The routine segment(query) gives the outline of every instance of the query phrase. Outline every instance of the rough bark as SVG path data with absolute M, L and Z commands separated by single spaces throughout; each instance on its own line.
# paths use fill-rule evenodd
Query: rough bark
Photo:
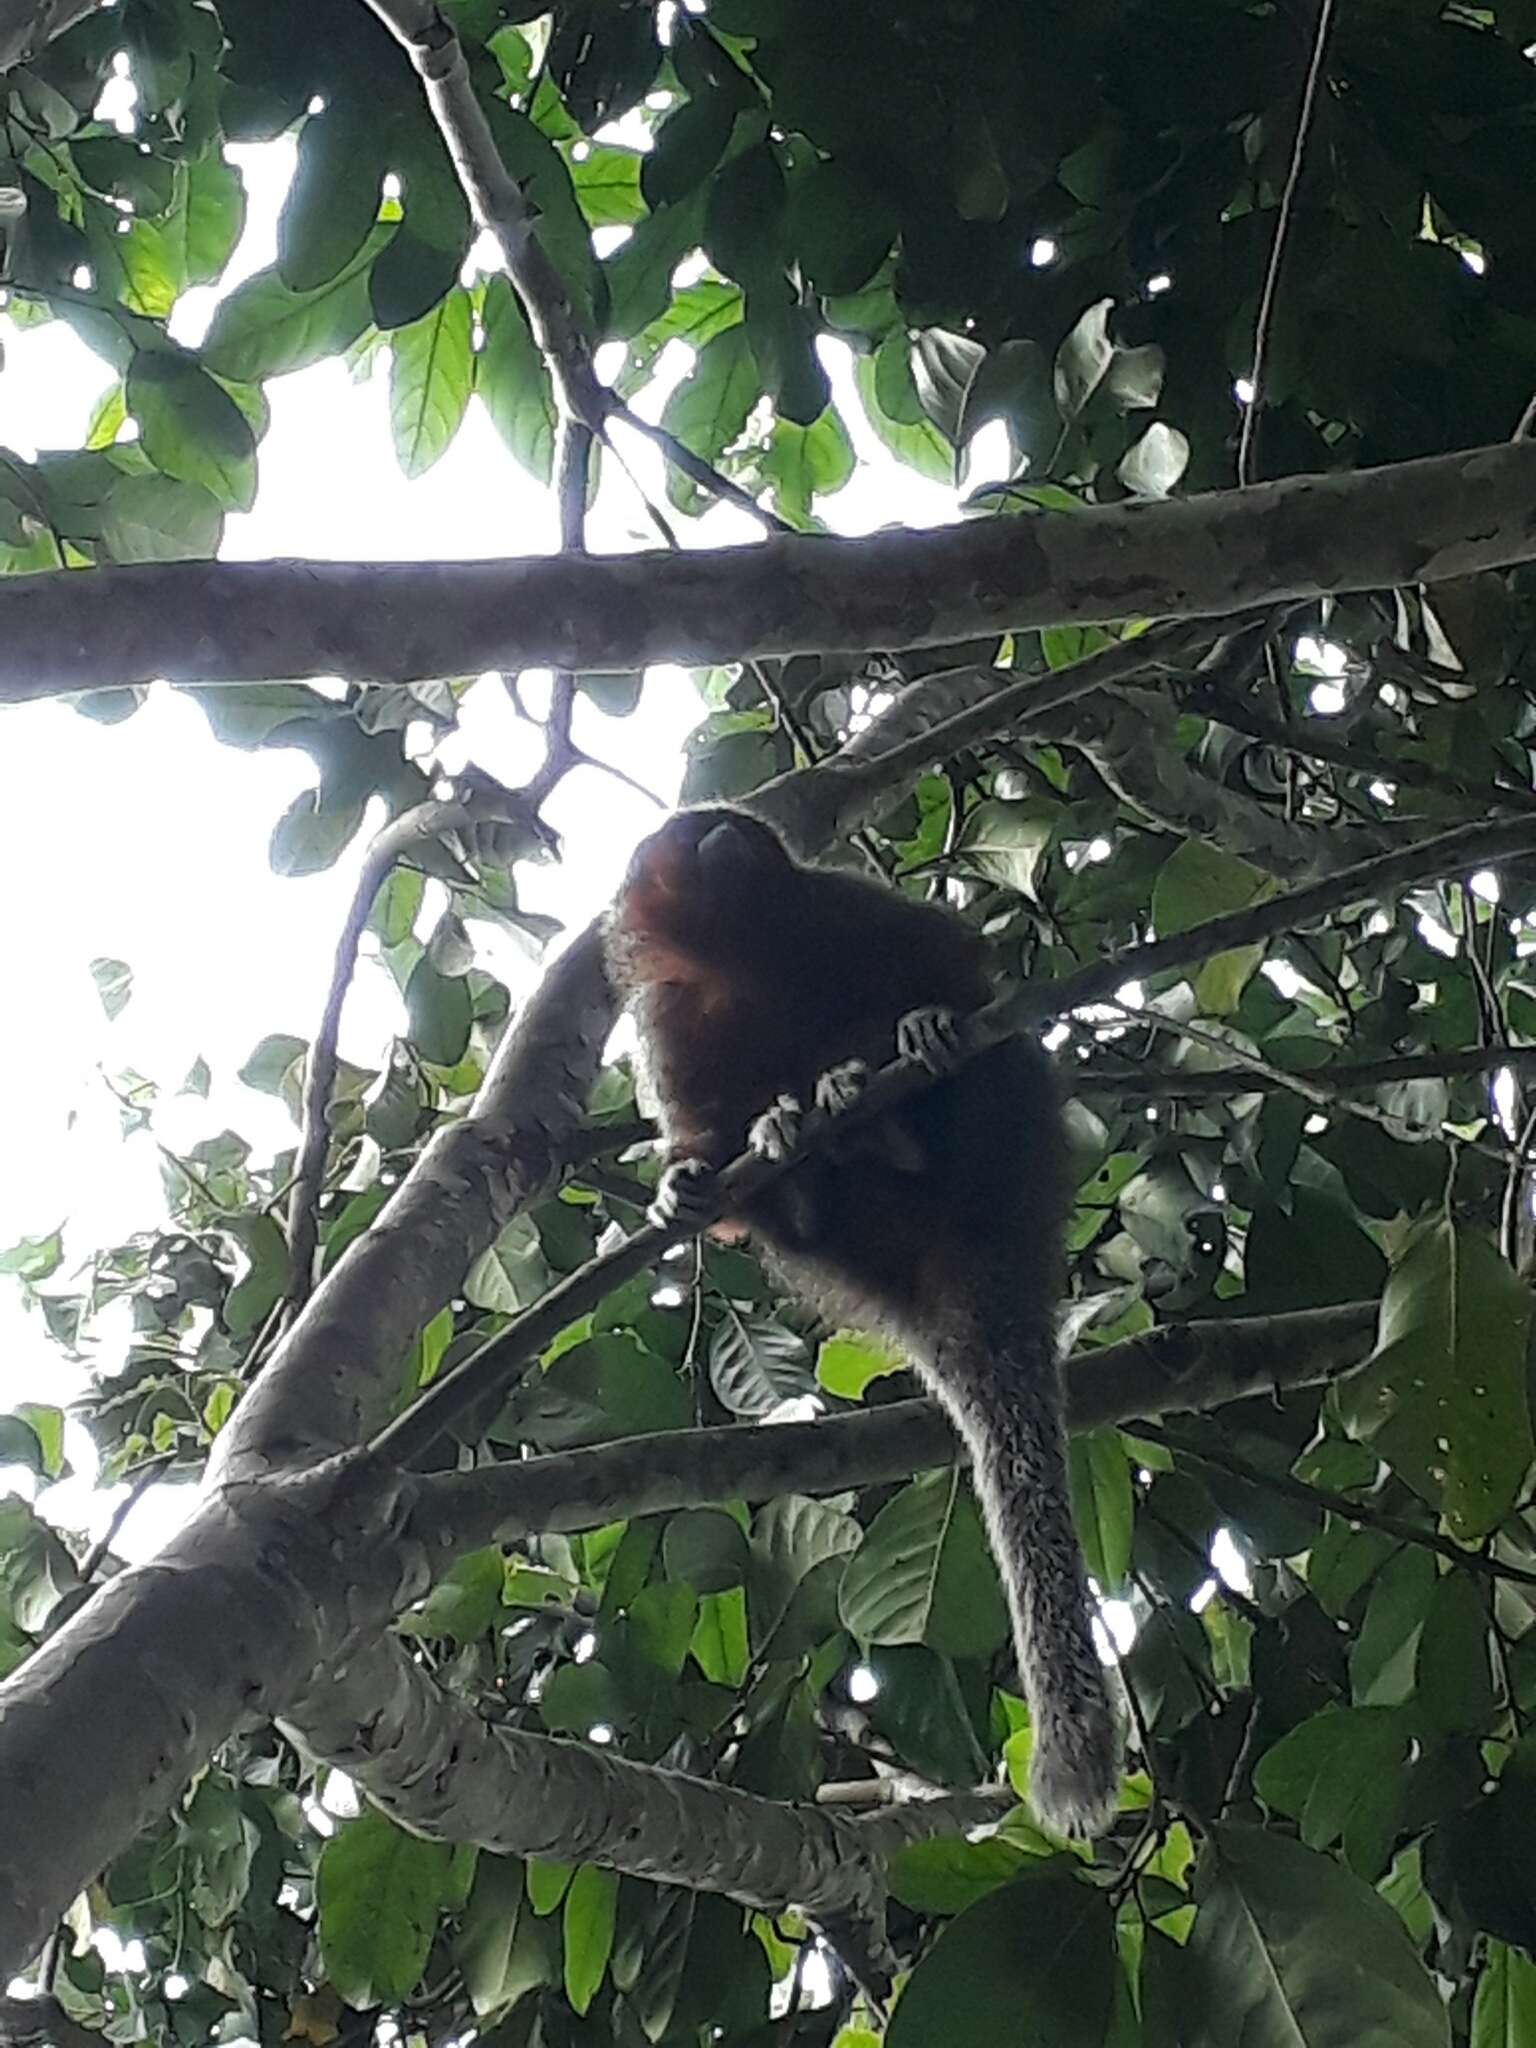
M 146 564 L 15 577 L 0 584 L 0 702 L 155 680 L 250 682 L 337 673 L 355 680 L 397 681 L 534 665 L 586 670 L 824 651 L 902 650 L 1052 622 L 1231 615 L 1260 606 L 1327 593 L 1434 582 L 1536 558 L 1536 443 L 1522 442 L 1361 471 L 1304 477 L 1181 500 L 1122 504 L 847 540 L 813 535 L 718 550 L 435 564 L 296 562 Z

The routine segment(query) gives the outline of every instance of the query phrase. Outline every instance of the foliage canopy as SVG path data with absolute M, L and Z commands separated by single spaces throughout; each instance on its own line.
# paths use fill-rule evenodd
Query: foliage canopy
M 1536 863 L 1427 855 L 1420 873 L 1336 896 L 1283 934 L 1204 948 L 1197 928 L 1372 857 L 1536 808 L 1531 576 L 1518 570 L 1291 609 L 1189 658 L 984 734 L 864 806 L 861 847 L 899 887 L 943 885 L 989 931 L 1005 976 L 1035 986 L 1188 931 L 1189 959 L 1056 1024 L 1080 1163 L 1067 1328 L 1085 1352 L 1199 1319 L 1207 1345 L 1261 1317 L 1304 1352 L 1310 1312 L 1379 1302 L 1373 1338 L 1270 1398 L 1073 1440 L 1074 1502 L 1091 1572 L 1119 1619 L 1136 1763 L 1114 1837 L 1078 1856 L 1014 1811 L 993 1830 L 916 1840 L 891 1860 L 885 1932 L 905 1978 L 887 2026 L 802 1916 L 651 1881 L 633 1866 L 427 1840 L 373 1806 L 354 1818 L 326 1763 L 266 1722 L 235 1734 L 160 1822 L 115 1856 L 68 1922 L 140 1945 L 121 1968 L 81 1938 L 49 1943 L 55 2021 L 118 2041 L 486 2039 L 498 2048 L 1039 2040 L 1064 2048 L 1244 2042 L 1505 2048 L 1536 2041 L 1536 1558 L 1529 1379 Z M 1536 6 L 1345 0 L 1317 11 L 1223 1 L 713 1 L 699 12 L 621 0 L 440 0 L 559 297 L 557 320 L 487 256 L 446 141 L 400 43 L 362 0 L 126 0 L 1 56 L 0 247 L 11 319 L 69 323 L 111 374 L 85 448 L 0 457 L 0 571 L 18 575 L 207 557 L 257 490 L 268 381 L 334 356 L 388 371 L 395 452 L 409 476 L 440 458 L 478 396 L 516 462 L 551 480 L 577 337 L 627 404 L 687 348 L 660 422 L 695 462 L 668 467 L 672 511 L 701 513 L 720 478 L 810 533 L 871 443 L 947 488 L 979 428 L 1003 427 L 1010 467 L 966 508 L 1016 520 L 1506 440 L 1536 389 Z M 487 1724 L 557 1736 L 786 1803 L 903 1774 L 955 1792 L 1028 1762 L 996 1577 L 966 1485 L 951 1469 L 872 1475 L 851 1432 L 845 1483 L 718 1499 L 706 1458 L 689 1504 L 661 1513 L 596 1498 L 582 1522 L 463 1554 L 397 1625 L 418 1669 Z M 265 1160 L 232 1130 L 165 1160 L 166 1217 L 114 1246 L 39 1234 L 0 1256 L 64 1353 L 86 1359 L 95 1317 L 127 1300 L 135 1341 L 81 1404 L 108 1482 L 197 1475 L 295 1299 L 286 1213 L 299 1150 Z M 809 1325 L 744 1249 L 714 1247 L 609 1290 L 434 1461 L 442 1473 L 787 1412 L 880 1410 L 910 1388 L 868 1337 Z M 366 1240 L 431 1133 L 464 1120 L 509 1021 L 508 992 L 476 961 L 475 922 L 551 936 L 518 902 L 518 866 L 548 852 L 541 786 L 520 812 L 405 849 L 367 915 L 410 1022 L 378 1067 L 335 1072 L 315 1214 L 322 1273 Z M 684 795 L 737 797 L 830 754 L 887 698 L 939 717 L 1003 680 L 1051 676 L 1110 644 L 1088 610 L 1042 633 L 862 662 L 815 655 L 705 673 Z M 591 1091 L 585 1144 L 395 1342 L 385 1414 L 456 1365 L 642 1217 L 652 1171 L 622 1060 Z M 272 834 L 280 872 L 330 865 L 378 797 L 396 819 L 433 796 L 407 727 L 449 733 L 473 680 L 221 687 L 214 657 L 199 697 L 220 740 L 306 748 L 317 778 Z M 0 1670 L 14 1677 L 88 1598 L 81 1546 L 17 1492 L 0 1501 Z M 241 178 L 224 144 L 298 137 L 274 264 L 227 292 L 197 348 L 167 332 L 179 298 L 222 277 L 245 223 Z M 62 1413 L 36 1404 L 0 1418 L 0 1459 L 49 1482 L 64 1470 Z M 613 717 L 645 715 L 637 674 L 581 674 L 550 722 L 551 763 L 567 767 L 571 691 Z M 243 1072 L 301 1116 L 310 1045 L 269 1036 Z M 127 1076 L 124 1130 L 151 1127 L 163 1082 Z M 108 1012 L 132 997 L 129 964 L 93 963 Z M 86 716 L 130 716 L 141 690 L 82 695 Z M 114 75 L 135 89 L 131 118 L 96 112 Z M 1239 396 L 1261 399 L 1242 458 Z

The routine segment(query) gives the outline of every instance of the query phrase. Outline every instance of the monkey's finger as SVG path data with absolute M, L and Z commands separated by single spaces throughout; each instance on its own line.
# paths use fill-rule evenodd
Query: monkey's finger
M 897 1053 L 901 1058 L 913 1060 L 936 1076 L 953 1070 L 959 1063 L 961 1048 L 960 1030 L 955 1012 L 949 1008 L 936 1006 L 916 1009 L 899 1019 L 896 1030 Z
M 848 1060 L 829 1069 L 817 1079 L 814 1096 L 815 1107 L 824 1114 L 832 1117 L 847 1111 L 863 1093 L 868 1083 L 869 1069 L 865 1060 Z
M 647 1220 L 655 1227 L 664 1229 L 674 1227 L 686 1232 L 695 1230 L 710 1219 L 718 1203 L 718 1173 L 707 1161 L 695 1157 L 673 1162 L 663 1170 L 653 1201 L 647 1213 Z
M 748 1147 L 760 1157 L 776 1163 L 788 1157 L 798 1147 L 803 1121 L 803 1108 L 795 1097 L 785 1094 L 779 1096 L 773 1105 L 753 1122 L 748 1133 Z

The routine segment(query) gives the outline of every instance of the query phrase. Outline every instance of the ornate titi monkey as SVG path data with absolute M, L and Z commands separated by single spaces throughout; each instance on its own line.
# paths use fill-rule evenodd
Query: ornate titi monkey
M 792 1289 L 824 1315 L 888 1333 L 905 1348 L 971 1451 L 973 1478 L 1006 1591 L 1034 1733 L 1031 1803 L 1053 1830 L 1082 1836 L 1103 1831 L 1116 1809 L 1120 1748 L 1090 1622 L 1090 1599 L 1068 1499 L 1055 1323 L 1068 1192 L 1064 1133 L 1049 1065 L 1038 1046 L 1014 1037 L 956 1065 L 955 1019 L 984 1005 L 992 993 L 982 941 L 956 915 L 857 878 L 798 865 L 767 826 L 727 806 L 681 811 L 638 848 L 606 928 L 609 969 L 631 1003 L 668 1158 L 657 1206 L 664 1219 L 687 1224 L 713 1174 L 748 1143 L 775 1158 L 793 1145 L 801 1103 L 836 1112 L 855 1096 L 867 1069 L 900 1050 L 942 1077 L 908 1102 L 823 1144 L 714 1229 L 726 1239 L 749 1230 L 764 1243 Z

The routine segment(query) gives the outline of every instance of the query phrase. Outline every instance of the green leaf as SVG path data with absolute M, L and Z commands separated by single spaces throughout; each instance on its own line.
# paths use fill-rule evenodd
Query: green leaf
M 220 302 L 202 350 L 203 364 L 215 374 L 248 383 L 302 368 L 340 352 L 355 342 L 371 321 L 367 272 L 394 229 L 387 226 L 375 229 L 354 258 L 327 283 L 313 291 L 295 292 L 272 270 L 262 271 L 245 281 Z
M 1206 921 L 1250 906 L 1274 894 L 1274 881 L 1242 858 L 1221 852 L 1199 840 L 1186 840 L 1160 869 L 1152 893 L 1152 920 L 1160 936 L 1187 931 Z M 1195 982 L 1197 1000 L 1203 1013 L 1216 1016 L 1230 1014 L 1262 956 L 1262 946 L 1242 946 L 1202 961 Z
M 1196 2048 L 1230 2048 L 1235 2039 L 1264 2048 L 1449 2048 L 1446 2008 L 1396 1914 L 1371 1888 L 1332 1859 L 1279 1835 L 1235 1823 L 1216 1823 L 1210 1830 L 1197 1874 L 1197 1910 L 1188 1950 L 1200 1982 L 1199 2016 L 1190 2038 Z
M 1089 1572 L 1105 1597 L 1117 1595 L 1129 1570 L 1135 1511 L 1130 1464 L 1119 1432 L 1111 1426 L 1073 1434 L 1068 1443 L 1069 1472 L 1074 1523 Z
M 1418 1644 L 1438 1579 L 1433 1557 L 1422 1549 L 1406 1545 L 1387 1561 L 1373 1583 L 1358 1635 L 1349 1653 L 1351 1688 L 1357 1705 L 1401 1705 L 1412 1698 L 1416 1672 Z
M 16 1417 L 31 1433 L 41 1454 L 40 1463 L 33 1467 L 42 1478 L 57 1479 L 64 1473 L 66 1466 L 64 1437 L 65 1413 L 61 1408 L 45 1403 L 23 1402 L 18 1404 L 15 1413 Z
M 876 1341 L 851 1332 L 840 1332 L 820 1344 L 817 1355 L 816 1378 L 821 1386 L 836 1397 L 851 1401 L 861 1400 L 866 1389 L 876 1379 L 906 1369 L 909 1362 L 904 1352 L 882 1346 Z
M 453 1947 L 474 2011 L 481 2018 L 506 2010 L 528 1992 L 555 1982 L 559 1966 L 554 1927 L 531 1909 L 525 1894 L 524 1867 L 520 1859 L 481 1852 L 469 1897 Z
M 1440 1511 L 1456 1539 L 1473 1544 L 1494 1531 L 1519 1496 L 1533 1453 L 1525 1367 L 1531 1312 L 1530 1293 L 1487 1239 L 1442 1218 L 1414 1239 L 1386 1282 L 1377 1347 L 1364 1367 L 1339 1386 L 1339 1410 L 1351 1434 L 1371 1443 L 1407 1484 Z
M 685 1583 L 700 1595 L 714 1594 L 744 1584 L 751 1559 L 746 1535 L 734 1517 L 718 1507 L 682 1511 L 669 1518 L 662 1540 L 662 1554 L 667 1578 Z
M 986 799 L 967 812 L 956 845 L 967 866 L 987 880 L 1033 898 L 1040 867 L 1062 815 L 1061 807 L 1038 800 Z
M 473 997 L 464 977 L 441 975 L 424 954 L 413 968 L 406 986 L 405 998 L 410 1024 L 409 1034 L 422 1059 L 435 1066 L 452 1067 L 465 1055 L 473 1019 Z
M 475 383 L 499 435 L 517 461 L 541 483 L 550 478 L 556 413 L 549 374 L 508 279 L 494 276 L 485 286 L 483 342 L 475 364 Z
M 45 1474 L 45 1464 L 43 1446 L 36 1431 L 27 1420 L 16 1414 L 0 1414 L 0 1468 L 19 1465 L 40 1478 Z
M 664 406 L 661 424 L 695 454 L 713 463 L 740 434 L 759 395 L 761 380 L 744 327 L 737 325 L 715 336 L 697 354 L 691 374 L 676 386 Z
M 238 1072 L 238 1078 L 245 1085 L 259 1092 L 279 1097 L 293 1107 L 297 1105 L 302 1065 L 308 1053 L 308 1041 L 290 1034 L 276 1033 L 265 1036 L 254 1048 Z
M 550 1273 L 536 1228 L 528 1214 L 519 1214 L 501 1230 L 492 1246 L 472 1265 L 464 1283 L 464 1297 L 474 1306 L 509 1315 L 533 1305 L 549 1287 Z
M 230 396 L 197 362 L 174 353 L 139 351 L 134 356 L 125 382 L 125 403 L 139 426 L 143 451 L 159 471 L 182 482 L 201 485 L 223 506 L 247 512 L 254 500 L 256 487 L 256 442 L 248 421 Z
M 131 997 L 133 977 L 131 968 L 123 961 L 103 956 L 91 960 L 90 971 L 105 1013 L 109 1019 L 115 1019 L 126 1006 Z
M 707 1682 L 735 1689 L 741 1687 L 750 1664 L 750 1649 L 745 1592 L 739 1587 L 722 1593 L 702 1595 L 690 1651 Z
M 586 2014 L 606 1974 L 613 1946 L 619 1882 L 615 1872 L 584 1864 L 575 1873 L 565 1897 L 563 1921 L 564 1945 L 564 1984 L 568 2001 L 578 2014 Z
M 401 469 L 409 479 L 421 475 L 437 461 L 450 445 L 463 419 L 474 383 L 471 304 L 467 291 L 455 289 L 421 320 L 396 329 L 391 336 L 390 412 L 394 446 Z
M 1417 1648 L 1416 1696 L 1419 1709 L 1446 1732 L 1479 1737 L 1491 1731 L 1497 1708 L 1490 1634 L 1491 1614 L 1484 1590 L 1471 1574 L 1454 1570 L 1442 1574 L 1436 1583 Z
M 224 524 L 219 504 L 204 487 L 157 474 L 126 475 L 114 484 L 98 509 L 96 529 L 108 558 L 117 563 L 210 558 L 216 551 Z
M 325 1971 L 346 2002 L 360 2008 L 403 2000 L 419 1982 L 447 1893 L 452 1861 L 450 1847 L 411 1835 L 381 1813 L 370 1809 L 346 1824 L 322 1849 L 316 1880 L 319 1940 Z
M 460 1559 L 443 1580 L 433 1587 L 419 1608 L 401 1617 L 398 1627 L 405 1633 L 424 1639 L 445 1638 L 464 1645 L 486 1635 L 502 1611 L 505 1567 L 501 1551 L 493 1545 Z
M 1503 1942 L 1490 1942 L 1478 1981 L 1472 2014 L 1469 2048 L 1528 2048 L 1536 2039 L 1536 1962 Z
M 539 1711 L 547 1729 L 554 1733 L 586 1737 L 592 1729 L 623 1722 L 621 1694 L 612 1673 L 603 1662 L 595 1658 L 581 1664 L 566 1664 L 559 1667 L 545 1686 L 539 1700 Z
M 240 1337 L 255 1331 L 280 1299 L 288 1278 L 288 1242 L 274 1217 L 257 1213 L 229 1220 L 227 1227 L 248 1260 L 245 1272 L 226 1297 L 223 1309 L 223 1320 L 232 1334 Z
M 892 1895 L 913 1911 L 927 1915 L 955 1915 L 1015 1877 L 1030 1853 L 1016 1842 L 1000 1834 L 975 1841 L 945 1838 L 908 1844 L 891 1859 L 888 1875 Z
M 207 285 L 220 277 L 243 231 L 246 217 L 246 192 L 240 169 L 212 146 L 186 164 L 185 199 L 181 222 L 184 266 L 189 285 Z
M 567 162 L 572 184 L 584 218 L 593 227 L 634 225 L 648 210 L 641 194 L 642 168 L 649 159 L 637 150 L 610 144 L 590 144 L 585 155 Z
M 941 2044 L 1006 2042 L 1020 2048 L 1102 2048 L 1116 1975 L 1112 1909 L 1103 1892 L 1077 1879 L 1062 1860 L 1052 1859 L 979 1900 L 946 1927 L 910 1976 L 886 2032 L 887 2048 L 941 2048 Z
M 1007 1611 L 977 1510 L 957 1470 L 924 1475 L 900 1491 L 876 1516 L 842 1578 L 838 1607 L 845 1626 L 863 1643 L 920 1643 L 953 1656 L 985 1656 L 996 1650 L 1009 1634 Z
M 338 275 L 355 258 L 374 229 L 378 217 L 382 177 L 389 167 L 385 129 L 365 95 L 341 95 L 305 120 L 298 137 L 295 168 L 277 224 L 277 273 L 290 291 L 316 291 Z
M 1303 1843 L 1322 1851 L 1342 1841 L 1349 1863 L 1364 1877 L 1374 1879 L 1384 1867 L 1394 1839 L 1408 1767 L 1415 1749 L 1413 1720 L 1395 1708 L 1354 1708 L 1330 1708 L 1293 1728 L 1261 1758 L 1254 1775 L 1254 1785 L 1267 1805 L 1299 1822 Z
M 687 1384 L 666 1360 L 646 1351 L 626 1335 L 599 1335 L 572 1346 L 553 1361 L 528 1403 L 525 1427 L 530 1435 L 549 1449 L 690 1426 L 694 1418 Z
M 772 1412 L 782 1401 L 814 1393 L 815 1383 L 803 1338 L 771 1318 L 746 1314 L 729 1301 L 710 1339 L 709 1366 L 710 1382 L 723 1405 L 733 1414 L 759 1418 Z
M 802 271 L 816 293 L 838 297 L 855 292 L 866 283 L 888 254 L 897 235 L 898 217 L 881 193 L 864 180 L 852 178 L 846 166 L 831 160 L 817 160 L 791 186 L 786 234 Z
M 575 1866 L 547 1859 L 529 1858 L 526 1867 L 526 1888 L 528 1900 L 535 1914 L 541 1917 L 551 1915 L 559 1907 L 574 1876 Z

